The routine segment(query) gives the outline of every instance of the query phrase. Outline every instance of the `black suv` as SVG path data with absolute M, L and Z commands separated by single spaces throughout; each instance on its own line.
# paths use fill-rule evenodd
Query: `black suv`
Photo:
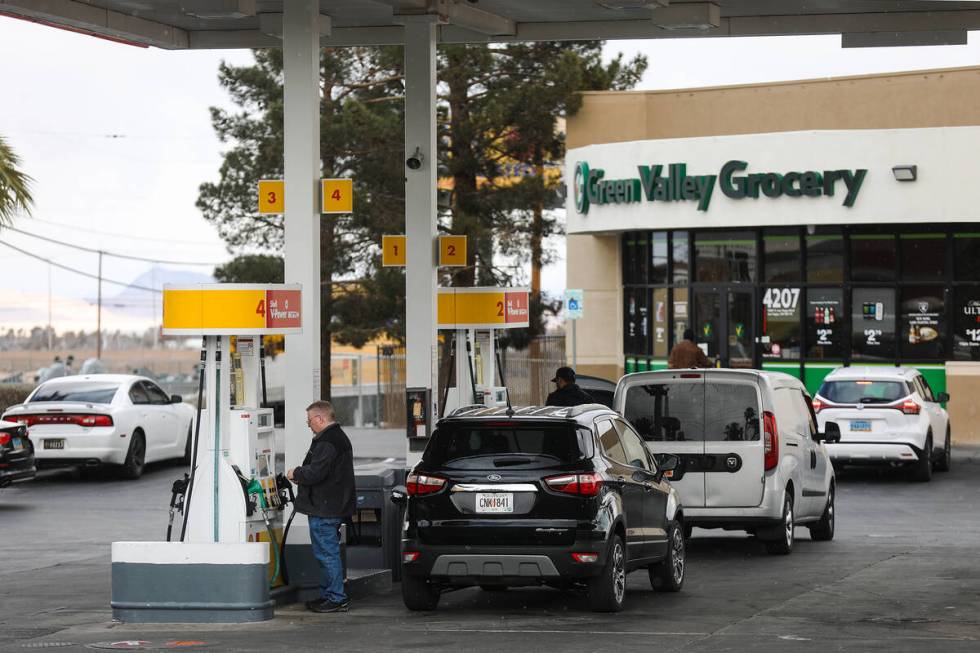
M 33 445 L 28 436 L 27 428 L 19 423 L 0 420 L 0 489 L 16 482 L 25 481 L 35 478 L 36 469 Z
M 434 610 L 443 589 L 477 585 L 489 591 L 517 585 L 548 585 L 563 588 L 585 586 L 591 608 L 598 611 L 619 611 L 623 605 L 627 572 L 646 566 L 654 589 L 680 591 L 684 579 L 685 555 L 682 512 L 677 493 L 662 476 L 678 463 L 672 455 L 655 464 L 638 435 L 618 414 L 597 403 L 575 407 L 464 408 L 439 421 L 421 460 L 406 478 L 407 509 L 402 554 L 402 589 L 404 604 L 411 610 Z

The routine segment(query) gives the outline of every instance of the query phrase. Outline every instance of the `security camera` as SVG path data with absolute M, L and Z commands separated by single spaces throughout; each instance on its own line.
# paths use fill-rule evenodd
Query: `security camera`
M 413 170 L 417 170 L 421 168 L 422 164 L 424 158 L 421 152 L 419 147 L 416 147 L 415 152 L 406 159 L 406 165 L 409 169 Z

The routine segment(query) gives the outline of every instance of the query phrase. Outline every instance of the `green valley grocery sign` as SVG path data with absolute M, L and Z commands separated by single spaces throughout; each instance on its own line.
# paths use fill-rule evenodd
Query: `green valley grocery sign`
M 586 161 L 575 164 L 574 193 L 577 212 L 587 214 L 593 205 L 638 203 L 644 201 L 696 201 L 698 210 L 707 211 L 716 185 L 725 196 L 734 199 L 769 197 L 812 197 L 844 195 L 843 207 L 853 206 L 867 173 L 867 169 L 788 172 L 770 172 L 743 174 L 749 163 L 733 159 L 723 165 L 718 175 L 688 175 L 686 163 L 663 165 L 637 165 L 639 176 L 635 178 L 605 179 L 603 169 L 591 169 Z

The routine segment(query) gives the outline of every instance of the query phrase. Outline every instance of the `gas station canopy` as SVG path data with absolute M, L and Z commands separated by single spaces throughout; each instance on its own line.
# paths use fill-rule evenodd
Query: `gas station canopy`
M 321 44 L 334 46 L 404 43 L 403 23 L 420 14 L 436 17 L 439 43 L 553 40 L 638 39 L 717 36 L 752 36 L 841 34 L 843 47 L 965 44 L 967 30 L 980 29 L 980 3 L 965 1 L 811 0 L 718 0 L 714 2 L 665 0 L 319 0 Z M 247 48 L 281 46 L 283 0 L 0 0 L 0 13 L 143 46 L 176 49 Z

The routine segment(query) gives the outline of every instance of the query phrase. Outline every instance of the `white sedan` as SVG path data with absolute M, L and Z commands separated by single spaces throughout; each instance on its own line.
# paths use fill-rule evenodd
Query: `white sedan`
M 130 375 L 98 374 L 60 377 L 44 382 L 30 394 L 23 404 L 8 407 L 2 419 L 25 424 L 34 447 L 38 467 L 119 465 L 124 478 L 135 479 L 141 476 L 145 464 L 165 459 L 182 458 L 189 462 L 191 433 L 195 410 L 177 395 L 169 396 L 149 378 Z

